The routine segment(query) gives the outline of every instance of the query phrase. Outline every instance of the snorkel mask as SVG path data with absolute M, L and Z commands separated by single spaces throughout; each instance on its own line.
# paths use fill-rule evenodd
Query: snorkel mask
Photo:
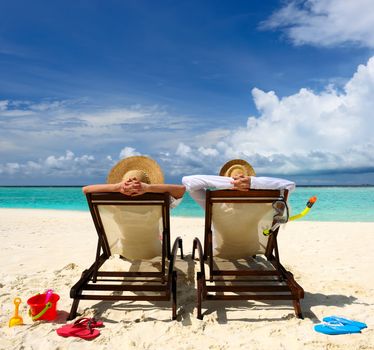
M 287 204 L 285 200 L 279 200 L 272 202 L 272 206 L 275 212 L 273 219 L 273 226 L 269 229 L 263 230 L 263 235 L 268 236 L 274 232 L 281 224 L 285 224 L 289 221 L 293 221 L 303 217 L 308 213 L 314 204 L 317 200 L 317 196 L 312 196 L 308 201 L 303 211 L 296 215 L 289 217 L 289 210 Z

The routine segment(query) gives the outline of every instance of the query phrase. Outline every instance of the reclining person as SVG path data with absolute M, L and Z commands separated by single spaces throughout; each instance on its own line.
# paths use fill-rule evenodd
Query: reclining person
M 251 189 L 286 189 L 291 193 L 295 188 L 295 183 L 288 180 L 270 177 L 257 177 L 253 168 L 249 163 L 244 160 L 238 159 L 234 159 L 224 164 L 220 171 L 219 176 L 215 175 L 196 175 L 184 176 L 181 181 L 194 200 L 205 210 L 205 191 L 208 189 L 230 189 L 243 191 L 247 191 Z
M 249 208 L 247 204 L 242 204 L 228 201 L 227 203 L 222 202 L 213 206 L 211 215 L 213 228 L 212 245 L 214 251 L 214 255 L 221 258 L 239 258 L 247 255 L 248 251 L 254 251 L 259 252 L 266 248 L 268 238 L 264 234 L 264 230 L 269 230 L 275 214 L 275 210 L 274 206 L 265 206 L 258 204 Z M 222 168 L 219 176 L 211 175 L 193 175 L 183 177 L 182 182 L 193 199 L 205 210 L 206 200 L 206 190 L 210 189 L 215 190 L 229 190 L 249 191 L 252 189 L 261 189 L 286 190 L 293 191 L 295 188 L 295 183 L 282 179 L 267 177 L 256 177 L 255 172 L 250 164 L 243 160 L 235 159 L 226 163 Z M 242 227 L 252 227 L 258 234 L 253 234 L 252 229 L 248 231 Z M 249 215 L 249 210 L 254 215 Z
M 164 177 L 161 169 L 157 162 L 150 158 L 143 156 L 132 156 L 124 159 L 120 161 L 110 170 L 106 184 L 97 184 L 85 186 L 82 189 L 83 193 L 102 192 L 118 192 L 130 196 L 140 195 L 146 193 L 170 193 L 170 205 L 173 209 L 180 203 L 185 192 L 185 186 L 173 184 L 164 184 Z
M 161 243 L 162 239 L 162 214 L 160 206 L 136 205 L 119 206 L 103 205 L 100 209 L 101 220 L 106 229 L 107 240 L 113 254 L 118 254 L 122 257 L 134 260 L 149 259 L 160 256 L 162 247 Z M 161 169 L 157 162 L 150 158 L 143 156 L 135 156 L 123 159 L 116 164 L 110 171 L 108 175 L 106 184 L 96 184 L 83 187 L 83 192 L 86 194 L 96 192 L 118 192 L 130 196 L 136 196 L 147 193 L 169 193 L 169 204 L 170 208 L 175 208 L 181 201 L 186 188 L 182 185 L 164 184 L 164 177 Z M 138 265 L 133 263 L 130 269 L 137 269 Z

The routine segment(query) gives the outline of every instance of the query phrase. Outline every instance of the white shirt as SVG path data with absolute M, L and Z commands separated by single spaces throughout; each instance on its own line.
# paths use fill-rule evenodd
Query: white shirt
M 170 196 L 170 209 L 172 209 L 178 206 L 181 202 L 183 198 L 183 197 L 177 199 L 170 195 L 169 198 Z
M 232 184 L 233 178 L 213 175 L 192 175 L 182 177 L 182 182 L 193 199 L 205 210 L 205 200 L 206 198 L 205 193 L 206 189 L 231 189 L 235 186 Z M 286 189 L 291 192 L 296 188 L 295 183 L 288 180 L 269 177 L 259 177 L 251 176 L 251 180 L 250 189 Z

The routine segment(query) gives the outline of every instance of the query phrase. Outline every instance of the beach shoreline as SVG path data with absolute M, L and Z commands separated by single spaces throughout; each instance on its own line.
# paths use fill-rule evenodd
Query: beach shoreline
M 171 217 L 171 239 L 181 235 L 186 259 L 177 261 L 178 277 L 178 321 L 171 321 L 170 303 L 105 303 L 93 301 L 81 302 L 78 311 L 87 315 L 97 314 L 106 324 L 99 337 L 89 342 L 75 338 L 61 338 L 54 331 L 64 323 L 72 301 L 69 296 L 70 287 L 79 279 L 81 273 L 93 263 L 97 244 L 97 235 L 89 212 L 62 210 L 22 209 L 6 209 L 0 208 L 0 236 L 2 240 L 0 259 L 0 299 L 1 305 L 0 336 L 2 340 L 0 349 L 111 349 L 115 348 L 144 349 L 192 349 L 199 348 L 222 349 L 263 349 L 269 347 L 276 349 L 373 349 L 374 339 L 374 277 L 370 270 L 374 264 L 373 249 L 374 222 L 318 222 L 308 221 L 288 223 L 279 234 L 280 261 L 294 274 L 296 281 L 305 289 L 305 297 L 302 301 L 304 320 L 295 318 L 292 305 L 289 301 L 264 303 L 247 301 L 234 303 L 210 302 L 203 305 L 203 311 L 207 311 L 203 321 L 196 319 L 195 300 L 196 296 L 195 275 L 199 265 L 190 260 L 193 237 L 203 238 L 204 218 Z M 62 297 L 58 303 L 58 319 L 52 323 L 33 323 L 27 314 L 26 300 L 32 296 L 51 287 Z M 322 317 L 337 314 L 367 322 L 369 327 L 360 334 L 329 336 L 317 333 L 313 329 L 313 325 L 321 321 Z M 20 297 L 23 301 L 20 310 L 26 325 L 10 328 L 7 324 L 12 312 L 14 297 Z

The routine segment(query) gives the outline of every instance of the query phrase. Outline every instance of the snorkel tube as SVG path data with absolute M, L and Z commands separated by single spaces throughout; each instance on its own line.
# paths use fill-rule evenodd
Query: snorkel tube
M 303 211 L 296 215 L 290 217 L 289 220 L 292 221 L 296 220 L 305 216 L 310 210 L 314 204 L 317 200 L 317 198 L 318 197 L 314 196 L 310 198 L 306 205 L 305 209 Z
M 285 201 L 284 203 L 287 210 L 287 216 L 275 215 L 274 218 L 274 225 L 269 229 L 263 230 L 263 235 L 268 236 L 274 232 L 280 225 L 280 224 L 284 224 L 289 221 L 293 221 L 301 218 L 308 214 L 308 213 L 314 204 L 317 200 L 317 196 L 312 196 L 308 201 L 303 211 L 298 214 L 295 215 L 288 218 L 288 208 Z M 276 206 L 273 205 L 274 209 L 278 210 L 277 209 Z

